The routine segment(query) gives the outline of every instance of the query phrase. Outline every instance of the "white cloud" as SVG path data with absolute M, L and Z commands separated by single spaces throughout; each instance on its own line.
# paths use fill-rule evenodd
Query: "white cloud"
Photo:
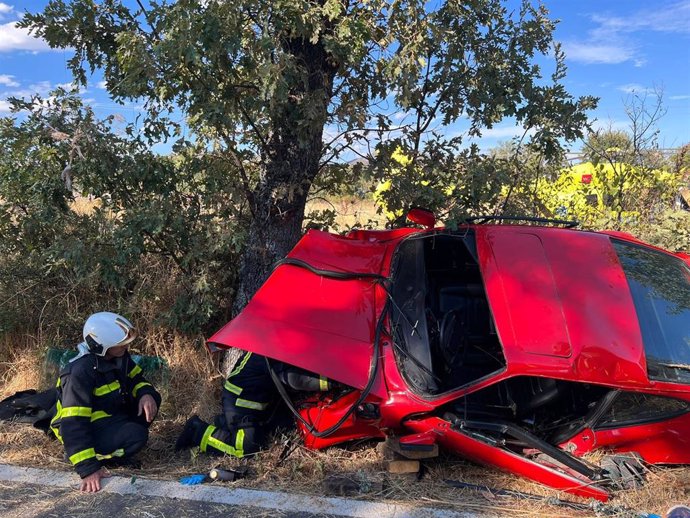
M 0 24 L 0 52 L 27 51 L 39 52 L 52 50 L 43 39 L 36 38 L 30 34 L 27 29 L 21 29 L 16 27 L 16 22 L 10 22 L 5 24 Z
M 61 88 L 68 92 L 77 91 L 75 92 L 83 95 L 89 91 L 82 87 L 75 82 L 66 82 L 64 83 L 56 83 L 53 88 Z
M 629 33 L 641 31 L 648 31 L 668 33 L 690 34 L 690 0 L 683 0 L 666 6 L 659 6 L 655 4 L 652 9 L 643 9 L 626 17 L 595 15 L 591 18 L 599 25 L 597 30 L 603 33 Z
M 616 64 L 625 62 L 633 58 L 635 52 L 633 48 L 623 43 L 617 45 L 613 43 L 587 43 L 571 42 L 563 41 L 563 49 L 567 58 L 568 59 L 588 64 Z
M 675 95 L 668 98 L 671 100 L 685 100 L 690 99 L 690 95 Z
M 0 100 L 0 113 L 9 113 L 10 111 L 10 105 L 8 101 L 4 100 Z
M 0 85 L 3 85 L 9 87 L 16 87 L 20 85 L 21 84 L 16 81 L 15 82 L 14 76 L 10 75 L 0 74 Z
M 629 125 L 629 121 L 617 120 L 601 120 L 597 119 L 592 122 L 591 125 L 593 131 L 627 131 L 630 129 Z
M 507 138 L 520 137 L 525 134 L 525 130 L 523 127 L 513 126 L 505 126 L 503 127 L 496 127 L 488 129 L 482 130 L 482 138 Z M 528 130 L 527 135 L 534 134 L 534 130 Z
M 101 89 L 105 89 L 107 88 L 107 84 L 106 81 L 101 81 L 97 83 L 97 88 Z
M 636 83 L 630 83 L 617 87 L 617 91 L 618 90 L 626 94 L 631 94 L 635 93 L 642 94 L 652 90 L 648 88 Z
M 659 32 L 669 34 L 690 34 L 690 0 L 682 0 L 666 6 L 657 6 L 655 3 L 653 8 L 641 9 L 626 16 L 608 16 L 601 14 L 592 15 L 591 19 L 594 25 L 580 41 L 563 41 L 563 48 L 568 59 L 588 64 L 616 64 L 631 61 L 635 67 L 643 67 L 647 62 L 647 58 L 640 54 L 641 45 L 634 36 L 636 33 L 651 32 Z
M 49 81 L 42 81 L 37 83 L 31 84 L 28 87 L 3 93 L 6 97 L 25 98 L 29 98 L 33 95 L 39 95 L 44 97 L 54 88 Z M 7 105 L 6 101 L 2 101 L 6 105 Z

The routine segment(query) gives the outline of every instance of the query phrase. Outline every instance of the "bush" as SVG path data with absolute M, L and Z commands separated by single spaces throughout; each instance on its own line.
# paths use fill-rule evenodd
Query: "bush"
M 0 159 L 0 333 L 26 331 L 42 333 L 54 342 L 68 338 L 72 343 L 88 313 L 99 310 L 121 311 L 136 321 L 142 320 L 189 333 L 208 330 L 227 320 L 233 292 L 237 258 L 244 239 L 242 229 L 243 206 L 239 202 L 235 185 L 228 182 L 228 164 L 190 143 L 185 153 L 163 156 L 150 152 L 150 146 L 128 128 L 125 137 L 114 132 L 111 118 L 100 122 L 76 96 L 60 91 L 49 101 L 14 102 L 17 109 L 28 111 L 26 117 L 0 118 L 0 145 L 5 152 Z

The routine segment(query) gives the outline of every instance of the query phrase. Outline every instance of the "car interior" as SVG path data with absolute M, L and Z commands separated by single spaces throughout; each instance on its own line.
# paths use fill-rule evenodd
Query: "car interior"
M 488 303 L 479 268 L 473 234 L 465 232 L 459 234 L 442 233 L 407 240 L 399 247 L 394 268 L 392 327 L 396 336 L 396 347 L 403 374 L 415 389 L 426 395 L 438 394 L 459 388 L 504 368 L 505 361 Z

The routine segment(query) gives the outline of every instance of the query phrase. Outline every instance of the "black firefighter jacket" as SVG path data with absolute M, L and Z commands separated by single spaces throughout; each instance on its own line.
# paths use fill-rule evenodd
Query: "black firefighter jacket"
M 58 399 L 56 405 L 56 414 L 51 422 L 51 429 L 64 445 L 67 456 L 82 479 L 101 468 L 100 460 L 112 457 L 121 456 L 126 452 L 95 452 L 94 423 L 98 421 L 98 428 L 102 429 L 113 416 L 136 416 L 140 398 L 147 394 L 151 395 L 160 408 L 161 396 L 149 382 L 144 379 L 141 368 L 134 362 L 128 352 L 122 357 L 109 360 L 92 354 L 85 355 L 66 366 L 60 373 L 57 383 Z M 117 433 L 116 429 L 108 432 Z

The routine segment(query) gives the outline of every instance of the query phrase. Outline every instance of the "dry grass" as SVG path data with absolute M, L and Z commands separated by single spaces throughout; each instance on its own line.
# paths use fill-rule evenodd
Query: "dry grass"
M 337 228 L 332 230 L 341 232 L 353 227 L 365 227 L 370 225 L 374 227 L 383 228 L 386 222 L 386 217 L 382 214 L 377 214 L 377 204 L 369 197 L 362 198 L 354 196 L 345 196 L 328 200 L 322 199 L 315 199 L 308 202 L 306 208 L 306 213 L 313 211 L 320 211 L 334 209 L 337 214 L 336 222 Z
M 219 465 L 230 469 L 248 463 L 251 477 L 233 484 L 240 487 L 280 490 L 310 494 L 323 494 L 322 480 L 326 475 L 350 472 L 363 480 L 384 481 L 382 492 L 362 494 L 362 498 L 384 498 L 406 504 L 444 507 L 499 515 L 530 516 L 595 516 L 594 512 L 579 512 L 550 505 L 546 502 L 494 496 L 488 493 L 450 488 L 442 482 L 448 479 L 525 492 L 549 498 L 574 498 L 518 477 L 475 465 L 449 455 L 425 462 L 426 474 L 421 480 L 387 476 L 373 442 L 367 442 L 315 452 L 300 446 L 296 432 L 275 437 L 272 447 L 251 459 L 219 458 L 187 452 L 175 454 L 172 446 L 186 418 L 193 413 L 210 420 L 219 408 L 219 389 L 221 376 L 205 349 L 182 337 L 170 338 L 151 332 L 139 352 L 160 355 L 169 364 L 169 373 L 156 380 L 165 398 L 160 414 L 153 426 L 149 446 L 142 454 L 143 469 L 134 471 L 121 468 L 112 470 L 117 474 L 174 480 L 193 473 L 204 473 Z M 653 467 L 643 488 L 616 493 L 613 504 L 640 511 L 663 514 L 670 506 L 690 502 L 690 468 L 661 469 Z M 69 471 L 70 467 L 63 459 L 63 450 L 57 442 L 30 426 L 0 423 L 0 457 L 3 462 L 19 465 L 39 466 Z M 0 396 L 4 397 L 19 390 L 40 386 L 43 375 L 42 349 L 30 337 L 6 338 L 1 344 Z M 280 457 L 286 443 L 298 446 L 281 462 Z M 628 516 L 624 511 L 616 516 Z
M 70 207 L 75 213 L 82 215 L 87 215 L 92 213 L 97 207 L 101 206 L 102 202 L 100 199 L 91 199 L 90 197 L 76 196 L 74 200 L 71 202 Z

